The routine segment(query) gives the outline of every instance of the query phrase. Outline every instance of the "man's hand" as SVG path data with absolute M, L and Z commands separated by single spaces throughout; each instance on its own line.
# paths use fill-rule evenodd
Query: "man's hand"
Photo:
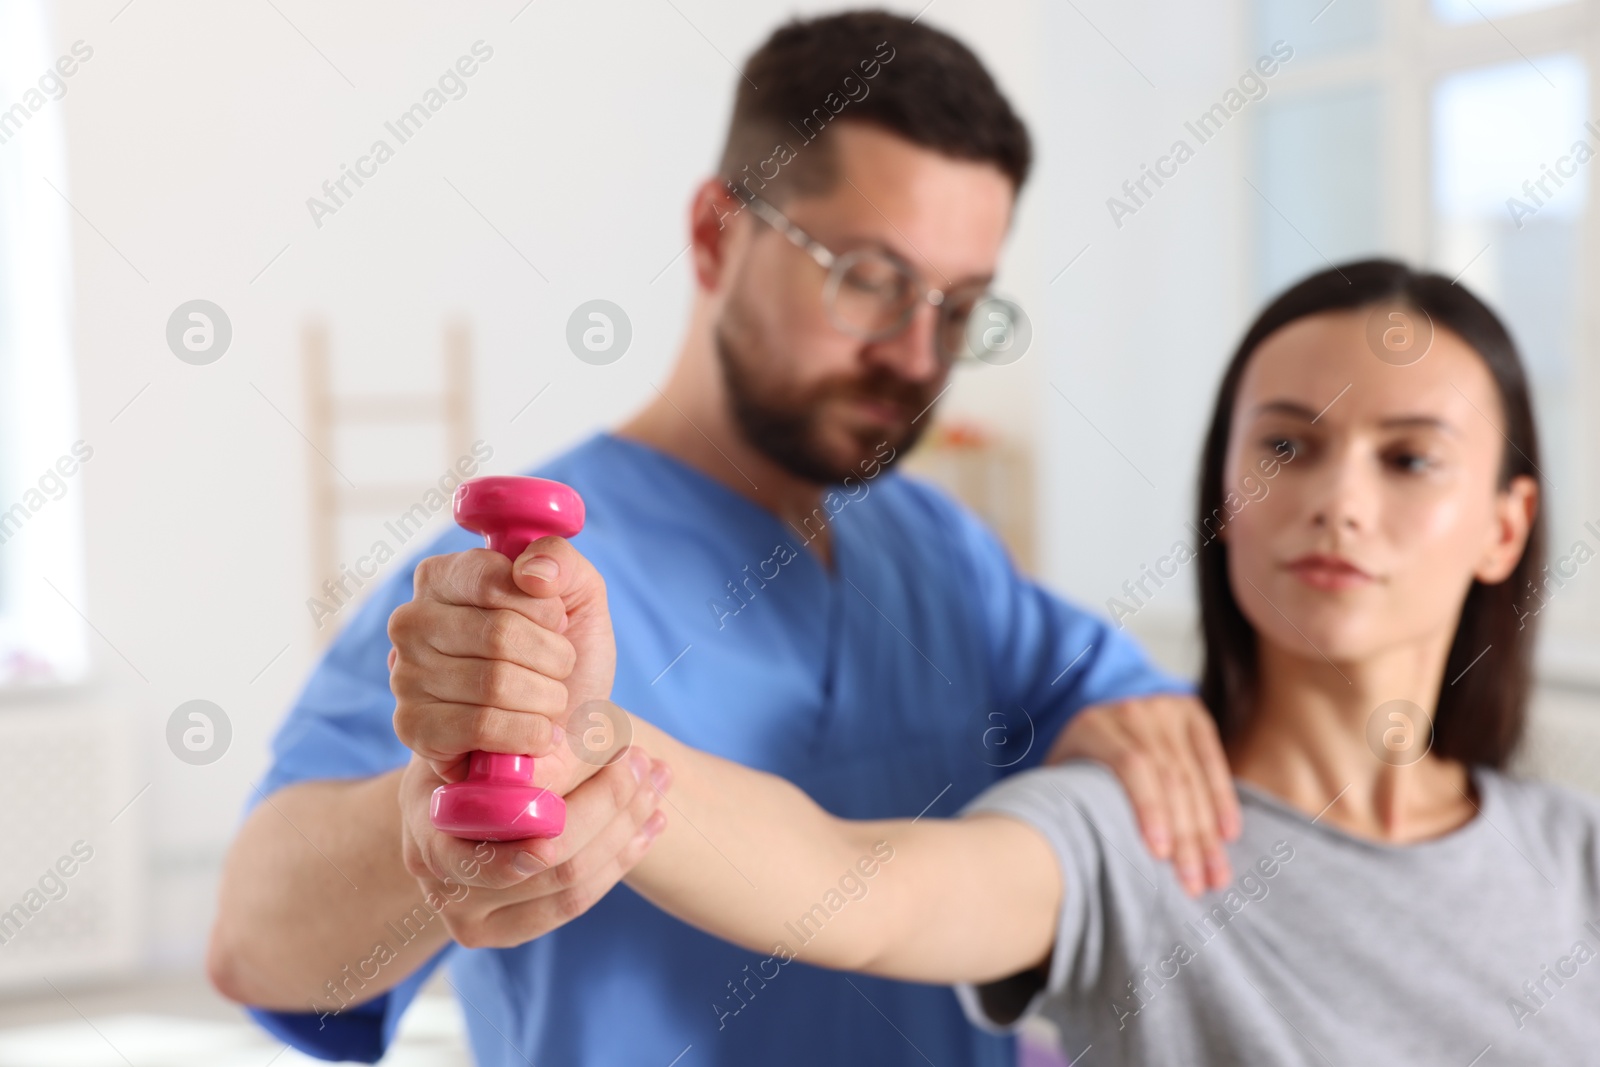
M 563 795 L 596 771 L 596 759 L 579 759 L 562 734 L 571 712 L 589 700 L 609 698 L 615 671 L 615 649 L 603 578 L 564 538 L 548 537 L 531 543 L 515 562 L 485 548 L 428 558 L 416 570 L 414 599 L 396 609 L 389 620 L 391 686 L 396 698 L 394 725 L 398 737 L 445 781 L 458 781 L 466 775 L 466 754 L 476 750 L 535 756 L 535 783 Z
M 418 880 L 426 899 L 440 914 L 453 939 L 466 947 L 511 947 L 535 939 L 586 912 L 640 860 L 667 821 L 658 804 L 671 779 L 665 765 L 632 748 L 566 796 L 567 818 L 564 832 L 556 838 L 503 842 L 474 842 L 457 839 L 433 829 L 429 816 L 431 792 L 443 781 L 422 758 L 414 756 L 400 783 L 405 866 Z
M 1231 881 L 1231 869 L 1221 841 L 1237 839 L 1242 820 L 1231 773 L 1211 716 L 1196 698 L 1176 695 L 1158 695 L 1088 707 L 1072 718 L 1045 758 L 1049 764 L 1072 758 L 1089 758 L 1108 765 L 1120 779 L 1134 807 L 1148 848 L 1158 859 L 1172 859 L 1185 890 L 1196 897 L 1207 888 L 1222 889 Z

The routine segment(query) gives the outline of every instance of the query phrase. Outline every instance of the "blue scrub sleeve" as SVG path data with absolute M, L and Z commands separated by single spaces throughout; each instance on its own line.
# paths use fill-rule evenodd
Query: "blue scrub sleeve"
M 247 1008 L 248 1014 L 268 1032 L 305 1054 L 327 1061 L 377 1063 L 389 1048 L 402 1015 L 423 985 L 451 951 L 451 946 L 442 950 L 396 987 L 372 1000 L 336 1013 L 303 1013 Z
M 410 753 L 394 734 L 392 722 L 394 702 L 388 681 L 388 618 L 394 609 L 412 597 L 414 566 L 424 556 L 470 548 L 478 541 L 461 531 L 450 531 L 408 561 L 359 607 L 317 666 L 272 743 L 273 762 L 265 778 L 253 788 L 247 801 L 246 812 L 277 790 L 300 781 L 363 778 L 385 773 L 407 763 Z M 249 1008 L 249 1013 L 264 1029 L 308 1055 L 335 1061 L 375 1062 L 383 1055 L 404 1012 L 420 988 L 454 946 L 447 946 L 398 986 L 372 1000 L 337 1012 L 288 1012 Z M 324 624 L 337 625 L 338 615 Z
M 1194 693 L 1192 684 L 1158 669 L 1132 637 L 1098 616 L 1072 604 L 1018 572 L 999 539 L 968 510 L 947 501 L 948 517 L 975 582 L 973 593 L 981 609 L 996 691 L 993 722 L 1004 731 L 1004 744 L 1027 748 L 1006 770 L 1010 773 L 1038 766 L 1065 725 L 1078 711 L 1101 703 L 1157 693 Z

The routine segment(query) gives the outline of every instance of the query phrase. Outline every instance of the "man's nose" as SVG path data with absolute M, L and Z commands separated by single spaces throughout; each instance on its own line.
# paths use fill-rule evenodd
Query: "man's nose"
M 945 370 L 945 364 L 936 349 L 940 309 L 925 301 L 918 304 L 905 328 L 893 336 L 869 344 L 866 351 L 869 361 L 892 370 L 899 376 L 909 381 L 920 382 L 935 378 Z

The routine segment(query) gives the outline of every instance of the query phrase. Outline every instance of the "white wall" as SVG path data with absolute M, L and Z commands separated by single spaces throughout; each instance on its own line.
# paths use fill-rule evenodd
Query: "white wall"
M 1182 125 L 1217 99 L 1248 62 L 1236 4 L 1194 5 L 1165 0 L 1084 7 L 1093 25 L 1070 6 L 1049 6 L 1046 36 L 1053 52 L 1047 137 L 1055 156 L 1041 186 L 1051 200 L 1052 275 L 1083 254 L 1050 288 L 1044 315 L 1051 324 L 1043 435 L 1048 575 L 1076 597 L 1099 608 L 1179 537 L 1192 505 L 1198 447 L 1219 369 L 1251 313 L 1242 282 L 1247 234 L 1242 171 L 1246 130 L 1235 123 L 1202 147 L 1135 215 L 1115 224 L 1105 202 L 1130 181 L 1181 137 L 1194 143 Z M 1137 622 L 1182 617 L 1193 596 L 1183 578 L 1161 590 Z
M 304 426 L 298 336 L 307 316 L 323 316 L 331 327 L 338 389 L 356 392 L 429 388 L 438 381 L 439 334 L 447 316 L 470 320 L 476 339 L 475 432 L 495 447 L 494 470 L 515 470 L 623 417 L 663 379 L 683 325 L 690 285 L 683 249 L 688 192 L 715 162 L 738 61 L 785 16 L 829 6 L 645 0 L 577 5 L 515 1 L 452 9 L 418 3 L 220 5 L 119 0 L 59 9 L 55 37 L 61 51 L 80 38 L 95 49 L 62 100 L 67 122 L 77 296 L 76 335 L 83 435 L 97 450 L 81 481 L 88 535 L 87 615 L 116 649 L 96 639 L 97 677 L 76 702 L 113 708 L 133 724 L 135 777 L 155 784 L 128 814 L 147 821 L 150 845 L 150 958 L 170 963 L 194 961 L 204 936 L 218 861 L 250 786 L 266 767 L 266 742 L 320 649 L 303 602 L 315 592 L 306 521 L 309 449 L 290 422 Z M 943 1 L 926 16 L 972 42 L 1031 120 L 1044 112 L 1038 3 Z M 495 51 L 453 99 L 319 230 L 304 202 L 370 145 L 446 68 L 481 38 Z M 634 322 L 633 348 L 604 369 L 578 363 L 562 342 L 568 312 L 594 296 L 620 302 Z M 173 760 L 161 737 L 169 713 L 193 697 L 216 701 L 233 721 L 232 749 L 219 763 L 195 768 Z M 165 322 L 176 305 L 199 296 L 221 305 L 234 324 L 231 350 L 210 367 L 181 364 L 164 345 Z M 1031 423 L 1030 361 L 966 380 L 948 399 L 954 408 L 1001 414 L 1025 432 Z M 1029 198 L 1005 276 L 1025 305 L 1039 301 L 1051 243 L 1037 220 L 1044 197 Z M 550 390 L 513 425 L 509 418 L 549 382 Z M 430 455 L 411 474 L 433 474 L 440 462 Z M 369 469 L 341 457 L 358 484 Z
M 74 234 L 81 432 L 97 449 L 81 480 L 90 554 L 85 612 L 116 650 L 97 642 L 98 677 L 77 702 L 114 708 L 132 725 L 134 778 L 155 783 L 129 814 L 146 823 L 152 881 L 146 956 L 160 963 L 192 963 L 205 935 L 218 861 L 277 724 L 319 650 L 303 601 L 314 592 L 306 518 L 309 450 L 290 422 L 303 424 L 298 329 L 311 314 L 329 320 L 342 390 L 424 389 L 436 381 L 440 330 L 447 316 L 466 316 L 476 333 L 476 432 L 495 447 L 494 470 L 514 470 L 624 416 L 663 378 L 683 324 L 690 281 L 682 250 L 687 193 L 713 163 L 739 61 L 785 14 L 836 5 L 637 0 L 579 4 L 510 0 L 450 9 L 424 3 L 258 4 L 100 0 L 61 6 L 55 37 L 62 48 L 81 37 L 96 49 L 65 97 Z M 965 373 L 947 404 L 1010 425 L 1040 451 L 1046 578 L 1096 608 L 1178 535 L 1189 505 L 1199 435 L 1217 370 L 1251 312 L 1242 261 L 1248 243 L 1243 130 L 1228 129 L 1118 231 L 1104 201 L 1176 137 L 1183 121 L 1216 98 L 1248 61 L 1236 3 L 1194 5 L 1168 0 L 937 0 L 924 17 L 963 36 L 982 54 L 1035 130 L 1040 169 L 1024 200 L 1001 283 L 1034 314 L 1034 351 L 1016 366 Z M 448 105 L 335 215 L 315 228 L 304 204 L 480 38 L 495 54 Z M 186 767 L 166 752 L 161 733 L 174 706 L 197 696 L 221 704 L 235 727 L 231 752 L 211 767 Z M 634 322 L 633 350 L 603 369 L 573 360 L 561 340 L 569 311 L 594 296 L 620 302 Z M 221 304 L 234 323 L 232 350 L 210 367 L 183 365 L 165 348 L 165 321 L 177 304 L 200 296 Z M 1176 657 L 1190 596 L 1185 577 L 1138 623 Z M 549 382 L 549 391 L 513 425 L 509 418 Z

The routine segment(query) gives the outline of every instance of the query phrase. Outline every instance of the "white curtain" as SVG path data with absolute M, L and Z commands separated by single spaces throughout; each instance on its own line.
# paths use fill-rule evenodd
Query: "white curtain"
M 20 504 L 29 511 L 24 524 L 0 543 L 0 684 L 69 682 L 81 678 L 87 667 L 87 636 L 78 612 L 93 613 L 84 597 L 82 500 L 88 470 L 66 477 L 61 495 L 49 474 L 82 436 L 91 449 L 115 428 L 89 435 L 79 433 L 71 331 L 71 215 L 64 122 L 70 92 L 31 111 L 28 97 L 66 49 L 53 42 L 46 0 L 0 0 L 0 113 L 20 104 L 28 117 L 3 128 L 8 137 L 0 147 L 0 515 Z

